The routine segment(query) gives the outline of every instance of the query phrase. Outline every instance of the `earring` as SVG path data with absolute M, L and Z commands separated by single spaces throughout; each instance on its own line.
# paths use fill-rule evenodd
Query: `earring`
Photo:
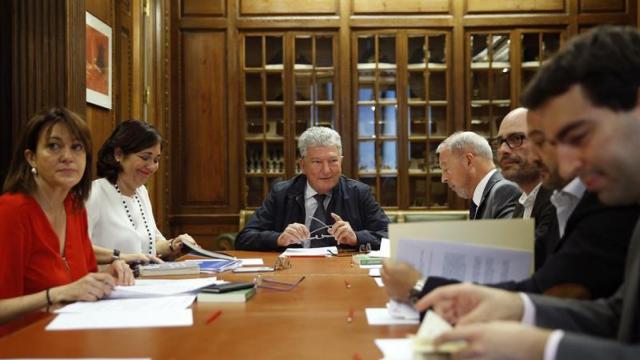
M 35 176 L 37 176 L 38 172 L 36 168 L 34 167 L 31 168 L 31 173 Z

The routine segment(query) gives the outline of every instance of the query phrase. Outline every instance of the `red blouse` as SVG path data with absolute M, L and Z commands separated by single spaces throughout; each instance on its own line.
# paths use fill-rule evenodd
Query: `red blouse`
M 71 283 L 83 277 L 89 272 L 97 272 L 97 263 L 88 234 L 86 209 L 74 210 L 71 194 L 65 199 L 66 223 L 66 237 L 63 254 L 64 258 L 60 255 L 60 242 L 41 207 L 33 197 L 16 193 L 5 193 L 0 198 L 0 299 L 11 298 L 36 293 L 49 288 Z M 0 324 L 0 337 L 7 330 Z

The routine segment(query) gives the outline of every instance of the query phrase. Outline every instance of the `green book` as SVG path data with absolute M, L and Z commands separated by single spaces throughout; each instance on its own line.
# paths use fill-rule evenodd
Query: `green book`
M 383 258 L 375 257 L 369 257 L 368 255 L 364 254 L 357 254 L 352 256 L 352 262 L 358 265 L 381 265 L 383 261 Z
M 197 296 L 197 302 L 225 302 L 238 303 L 245 302 L 251 298 L 256 292 L 255 286 L 250 288 L 230 292 L 218 293 L 200 292 Z

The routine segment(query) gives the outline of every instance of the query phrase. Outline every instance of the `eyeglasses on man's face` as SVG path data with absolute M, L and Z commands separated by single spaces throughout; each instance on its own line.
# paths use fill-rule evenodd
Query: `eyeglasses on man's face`
M 505 137 L 499 136 L 493 139 L 491 142 L 492 147 L 496 150 L 504 143 L 506 143 L 508 147 L 512 150 L 521 146 L 526 138 L 526 135 L 523 133 L 512 133 Z

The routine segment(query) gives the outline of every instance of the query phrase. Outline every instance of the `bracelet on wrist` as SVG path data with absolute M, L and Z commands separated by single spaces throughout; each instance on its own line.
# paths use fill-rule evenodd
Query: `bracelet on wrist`
M 46 295 L 47 305 L 49 306 L 53 305 L 53 303 L 50 296 L 50 291 L 51 289 L 49 288 L 47 289 L 46 290 Z
M 113 251 L 111 259 L 111 263 L 112 263 L 117 260 L 120 259 L 120 250 L 114 248 Z

